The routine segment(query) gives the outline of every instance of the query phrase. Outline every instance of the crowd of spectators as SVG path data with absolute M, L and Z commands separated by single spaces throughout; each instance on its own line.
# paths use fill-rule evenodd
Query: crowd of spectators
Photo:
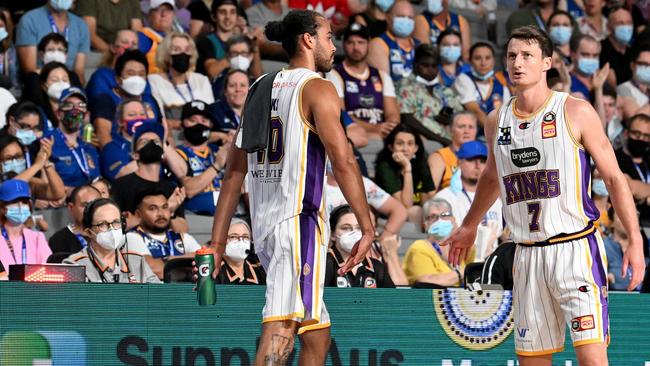
M 196 237 L 196 226 L 213 216 L 231 145 L 240 121 L 249 85 L 264 73 L 286 66 L 287 57 L 280 44 L 266 39 L 263 28 L 267 22 L 280 19 L 292 9 L 314 9 L 331 21 L 338 50 L 333 70 L 322 76 L 333 83 L 343 104 L 340 119 L 364 176 L 365 191 L 377 226 L 376 240 L 367 259 L 345 275 L 336 274 L 361 234 L 357 222 L 328 166 L 325 204 L 330 215 L 330 247 L 327 258 L 326 285 L 342 287 L 442 287 L 463 285 L 471 262 L 486 262 L 493 270 L 482 280 L 512 287 L 508 271 L 514 250 L 498 199 L 479 226 L 475 247 L 460 267 L 447 262 L 448 247 L 438 245 L 464 220 L 488 155 L 483 126 L 489 113 L 508 101 L 515 92 L 503 63 L 503 42 L 514 28 L 530 24 L 547 31 L 554 44 L 553 67 L 546 76 L 550 88 L 590 101 L 601 118 L 592 127 L 604 129 L 613 146 L 619 166 L 626 175 L 636 203 L 643 232 L 645 257 L 650 257 L 650 130 L 650 4 L 646 1 L 614 0 L 427 0 L 42 0 L 26 1 L 0 0 L 0 278 L 5 279 L 11 264 L 57 262 L 85 265 L 88 282 L 163 282 L 167 263 L 187 261 L 206 242 Z M 230 227 L 218 283 L 265 285 L 266 273 L 256 257 L 245 193 Z M 595 169 L 590 192 L 601 214 L 596 225 L 604 237 L 611 289 L 625 289 L 628 279 L 619 273 L 628 235 L 611 207 L 606 187 Z M 66 224 L 54 228 L 43 211 L 70 217 Z M 650 291 L 650 273 L 643 286 Z

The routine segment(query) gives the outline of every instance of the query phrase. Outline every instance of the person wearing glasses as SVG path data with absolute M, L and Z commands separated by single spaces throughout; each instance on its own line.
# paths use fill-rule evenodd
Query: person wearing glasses
M 408 249 L 404 257 L 403 268 L 410 284 L 416 286 L 454 287 L 461 286 L 464 268 L 464 264 L 457 267 L 450 265 L 448 261 L 449 247 L 438 245 L 448 237 L 457 226 L 450 204 L 445 200 L 438 198 L 433 198 L 424 203 L 423 208 L 425 215 L 424 226 L 428 238 L 413 242 Z M 470 257 L 466 263 L 471 263 L 474 255 L 470 252 Z
M 227 237 L 227 243 L 219 273 L 214 281 L 218 284 L 257 285 L 266 285 L 266 273 L 260 263 L 253 251 L 251 243 L 252 237 L 250 225 L 246 221 L 239 218 L 232 218 Z
M 146 260 L 141 255 L 128 251 L 128 244 L 125 246 L 125 237 L 120 210 L 116 203 L 110 199 L 99 198 L 89 203 L 84 210 L 82 220 L 82 233 L 88 245 L 80 251 L 70 256 L 63 261 L 64 264 L 73 264 L 85 266 L 86 278 L 87 282 L 117 283 L 157 283 L 161 282 L 149 266 Z
M 51 160 L 64 183 L 67 192 L 85 183 L 100 175 L 99 170 L 99 156 L 96 148 L 88 142 L 84 141 L 80 135 L 81 130 L 85 124 L 89 123 L 89 115 L 86 95 L 80 88 L 70 87 L 61 93 L 56 113 L 59 121 L 59 127 L 52 132 L 54 142 L 52 148 L 52 155 Z
M 647 114 L 637 114 L 627 120 L 627 128 L 624 132 L 624 137 L 626 142 L 622 148 L 615 151 L 618 165 L 623 173 L 625 174 L 635 200 L 637 204 L 636 207 L 639 212 L 639 218 L 641 226 L 646 227 L 650 227 L 650 116 Z
M 475 193 L 479 178 L 485 168 L 488 152 L 487 146 L 483 142 L 477 141 L 470 141 L 462 144 L 456 154 L 459 162 L 457 171 L 452 177 L 450 186 L 443 189 L 436 194 L 435 198 L 443 199 L 450 203 L 455 221 L 462 222 L 465 217 L 474 198 Z M 486 214 L 478 228 L 477 237 L 475 242 L 477 250 L 476 261 L 481 261 L 495 250 L 498 244 L 497 239 L 503 230 L 502 207 L 502 201 L 498 198 Z

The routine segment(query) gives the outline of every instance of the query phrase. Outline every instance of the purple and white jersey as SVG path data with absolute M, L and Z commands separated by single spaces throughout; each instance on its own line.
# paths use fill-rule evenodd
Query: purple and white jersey
M 383 101 L 384 93 L 384 82 L 378 69 L 372 67 L 368 67 L 367 77 L 362 79 L 355 76 L 348 72 L 343 64 L 336 64 L 334 68 L 333 72 L 337 72 L 343 84 L 344 93 L 343 97 L 345 105 L 345 110 L 350 113 L 355 117 L 366 122 L 373 124 L 379 123 L 384 121 L 384 105 Z
M 250 204 L 253 226 L 253 236 L 256 241 L 265 239 L 277 224 L 303 213 L 318 216 L 327 223 L 323 193 L 325 174 L 326 152 L 312 122 L 304 114 L 301 107 L 303 87 L 309 80 L 320 77 L 316 72 L 303 68 L 281 70 L 275 77 L 271 93 L 271 122 L 268 147 L 263 151 L 248 154 L 248 170 L 247 188 L 250 195 Z
M 516 97 L 510 98 L 499 111 L 498 117 L 497 136 L 494 147 L 501 196 L 505 220 L 512 233 L 512 239 L 516 242 L 522 243 L 542 241 L 562 233 L 569 234 L 583 230 L 590 222 L 599 218 L 599 213 L 591 199 L 591 175 L 589 155 L 581 144 L 576 141 L 571 133 L 569 120 L 566 115 L 565 106 L 569 94 L 558 92 L 552 92 L 542 107 L 531 115 L 522 115 L 515 110 Z

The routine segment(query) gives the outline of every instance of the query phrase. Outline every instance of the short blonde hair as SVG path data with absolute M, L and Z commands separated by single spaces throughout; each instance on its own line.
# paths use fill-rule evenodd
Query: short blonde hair
M 185 38 L 189 43 L 191 48 L 190 55 L 190 68 L 187 72 L 191 72 L 195 70 L 198 54 L 194 40 L 187 34 L 179 32 L 168 33 L 158 46 L 155 59 L 156 65 L 162 72 L 167 73 L 169 70 L 171 63 L 171 46 L 174 38 Z

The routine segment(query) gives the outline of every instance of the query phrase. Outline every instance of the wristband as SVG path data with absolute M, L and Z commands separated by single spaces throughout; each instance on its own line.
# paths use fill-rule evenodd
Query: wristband
M 218 174 L 220 173 L 218 168 L 213 164 L 209 166 L 211 167 L 210 168 L 214 169 L 214 171 Z

